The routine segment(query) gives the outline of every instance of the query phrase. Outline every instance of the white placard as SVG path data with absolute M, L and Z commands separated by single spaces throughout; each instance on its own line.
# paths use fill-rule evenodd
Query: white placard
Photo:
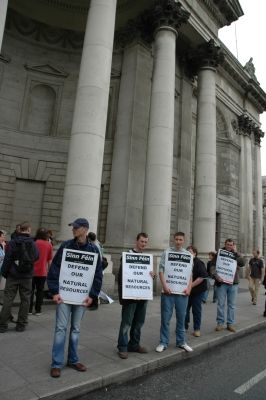
M 89 294 L 93 281 L 95 273 L 98 256 L 98 253 L 93 253 L 65 248 L 63 251 L 61 267 L 59 279 L 59 293 L 64 303 L 79 305 L 82 305 L 84 301 Z
M 150 254 L 137 253 L 129 252 L 122 252 L 122 299 L 149 300 L 153 300 L 153 280 L 150 273 L 153 269 L 153 256 Z
M 184 294 L 184 290 L 188 287 L 190 280 L 192 271 L 193 259 L 193 255 L 181 252 L 167 251 L 165 261 L 165 270 L 164 275 L 166 283 L 169 288 L 173 294 Z
M 234 253 L 227 251 L 223 249 L 219 249 L 216 264 L 216 271 L 217 275 L 221 278 L 224 283 L 233 284 L 235 274 L 237 266 L 237 263 L 236 258 Z

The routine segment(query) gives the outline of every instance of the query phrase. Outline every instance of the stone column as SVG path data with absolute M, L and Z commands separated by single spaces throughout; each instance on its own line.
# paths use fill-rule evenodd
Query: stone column
M 116 0 L 91 0 L 86 29 L 77 91 L 69 151 L 61 224 L 61 230 L 59 238 L 63 239 L 69 236 L 68 230 L 66 229 L 67 223 L 79 216 L 85 217 L 89 219 L 91 229 L 96 232 L 97 226 L 104 147 L 110 79 L 116 9 Z
M 159 24 L 155 34 L 154 60 L 149 131 L 146 171 L 146 179 L 144 201 L 143 230 L 150 234 L 149 246 L 154 249 L 164 249 L 169 245 L 170 229 L 172 182 L 173 158 L 174 122 L 175 81 L 176 43 L 177 30 L 181 23 L 186 22 L 189 16 L 187 12 L 182 9 L 180 4 L 173 1 L 164 1 L 159 13 L 156 10 L 156 17 Z M 170 11 L 169 4 L 172 7 Z
M 262 131 L 258 128 L 254 129 L 255 153 L 255 202 L 256 216 L 255 233 L 255 237 L 254 244 L 263 254 L 263 200 L 262 187 L 261 164 L 261 152 L 260 147 L 261 139 L 264 135 Z
M 240 140 L 241 147 L 240 162 L 240 249 L 241 253 L 248 256 L 251 255 L 253 247 L 253 190 L 252 167 L 252 154 L 251 137 L 252 121 L 244 114 L 237 118 L 239 127 L 238 132 L 241 135 Z
M 198 50 L 198 61 L 199 65 L 198 80 L 198 98 L 197 121 L 195 182 L 194 203 L 193 236 L 193 242 L 201 254 L 206 255 L 211 249 L 215 249 L 216 210 L 216 68 L 220 59 L 219 48 L 215 46 L 213 40 L 201 46 Z
M 0 53 L 1 55 L 2 44 L 4 32 L 6 17 L 8 2 L 8 0 L 1 0 L 0 3 Z
M 180 151 L 179 168 L 178 166 L 179 174 L 177 213 L 177 230 L 185 233 L 187 243 L 191 242 L 190 236 L 191 230 L 191 203 L 192 197 L 191 195 L 192 187 L 191 183 L 192 179 L 192 105 L 193 87 L 191 82 L 187 79 L 183 78 L 181 84 L 181 92 L 182 100 L 180 108 L 180 123 L 181 127 L 180 138 Z
M 120 85 L 119 97 L 113 153 L 111 178 L 109 195 L 106 240 L 105 246 L 126 247 L 131 246 L 135 239 L 137 233 L 141 231 L 142 227 L 143 202 L 145 178 L 145 174 L 147 143 L 148 120 L 150 105 L 151 78 L 152 72 L 152 58 L 150 49 L 140 42 L 135 42 L 126 47 L 124 51 Z

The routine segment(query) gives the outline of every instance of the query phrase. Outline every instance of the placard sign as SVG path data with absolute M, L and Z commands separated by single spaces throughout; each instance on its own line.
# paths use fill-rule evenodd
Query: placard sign
M 81 305 L 89 293 L 92 285 L 95 273 L 98 255 L 97 253 L 93 253 L 69 249 L 64 249 L 63 252 L 59 281 L 59 293 L 64 303 L 79 305 Z
M 193 259 L 192 254 L 182 253 L 184 252 L 178 252 L 168 251 L 166 253 L 165 266 L 165 270 L 164 274 L 166 283 L 169 288 L 173 294 L 183 294 L 184 290 L 188 287 L 192 271 Z
M 153 299 L 153 280 L 150 273 L 153 269 L 153 256 L 150 254 L 137 253 L 129 252 L 122 252 L 122 295 L 123 299 L 151 300 Z
M 223 249 L 219 249 L 216 264 L 216 272 L 223 282 L 230 284 L 233 284 L 235 274 L 237 266 L 237 263 L 236 258 L 234 253 L 227 251 Z

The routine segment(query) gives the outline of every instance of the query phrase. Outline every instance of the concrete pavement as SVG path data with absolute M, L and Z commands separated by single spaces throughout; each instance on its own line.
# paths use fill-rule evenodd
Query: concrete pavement
M 263 316 L 265 297 L 265 287 L 261 286 L 257 306 L 252 305 L 247 287 L 247 281 L 242 278 L 237 301 L 237 333 L 231 333 L 226 330 L 219 332 L 215 332 L 216 304 L 211 303 L 212 295 L 211 291 L 207 304 L 203 306 L 202 336 L 196 339 L 191 335 L 192 329 L 188 330 L 187 341 L 193 348 L 194 352 L 189 354 L 175 347 L 175 317 L 171 322 L 171 340 L 169 348 L 161 354 L 154 352 L 159 340 L 160 318 L 160 298 L 156 296 L 153 301 L 149 303 L 145 324 L 143 328 L 141 344 L 146 346 L 149 350 L 148 354 L 129 353 L 129 359 L 121 360 L 117 355 L 116 344 L 120 320 L 121 307 L 117 301 L 110 305 L 100 305 L 98 311 L 87 311 L 82 322 L 79 353 L 81 362 L 88 366 L 88 372 L 80 373 L 66 367 L 62 371 L 60 379 L 54 379 L 49 376 L 51 357 L 51 348 L 53 337 L 53 329 L 55 314 L 55 306 L 51 304 L 45 305 L 41 316 L 29 315 L 29 324 L 26 331 L 22 333 L 15 332 L 15 324 L 9 324 L 9 331 L 0 335 L 0 400 L 70 399 L 96 389 L 135 378 L 183 359 L 193 357 L 214 347 L 235 339 L 255 330 L 266 328 L 266 320 Z M 15 317 L 18 309 L 14 307 L 14 313 Z

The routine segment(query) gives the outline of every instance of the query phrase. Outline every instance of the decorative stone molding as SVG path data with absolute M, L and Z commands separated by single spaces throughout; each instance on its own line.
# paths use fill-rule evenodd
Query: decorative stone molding
M 227 80 L 233 79 L 231 80 L 238 84 L 246 93 L 246 97 L 253 103 L 260 113 L 266 110 L 266 95 L 258 83 L 258 82 L 251 78 L 249 74 L 245 71 L 243 67 L 235 58 L 229 50 L 224 47 L 221 42 L 221 47 L 223 52 L 225 56 L 224 60 L 222 64 L 222 68 L 221 73 L 223 73 L 223 69 L 226 73 Z
M 251 136 L 253 132 L 254 138 L 254 143 L 259 146 L 260 146 L 261 140 L 264 136 L 264 133 L 256 123 L 245 113 L 237 117 L 237 119 L 233 119 L 231 122 L 233 129 L 236 133 L 236 134 L 251 137 Z
M 255 145 L 259 146 L 260 147 L 262 137 L 263 138 L 265 134 L 259 127 L 257 127 L 253 130 L 254 136 L 254 141 Z
M 188 21 L 190 13 L 183 8 L 180 2 L 176 2 L 175 0 L 157 0 L 154 8 L 146 10 L 135 19 L 133 20 L 129 20 L 125 26 L 115 33 L 115 43 L 116 47 L 123 47 L 131 42 L 140 40 L 150 44 L 153 40 L 155 31 L 164 27 L 169 27 L 177 31 L 180 27 L 180 26 Z
M 239 18 L 244 15 L 241 7 L 239 3 L 235 1 L 221 0 L 200 0 L 200 2 L 204 4 L 206 8 L 212 17 L 219 23 L 220 27 L 222 27 L 226 25 L 230 25 L 231 23 L 235 21 Z
M 0 54 L 0 62 L 5 63 L 9 63 L 11 60 L 11 58 L 3 54 Z
M 29 71 L 34 72 L 41 73 L 46 75 L 50 75 L 61 78 L 65 78 L 69 75 L 64 71 L 63 70 L 51 65 L 52 64 L 46 63 L 48 64 L 38 65 L 33 65 L 31 66 L 27 64 L 24 65 L 25 69 Z
M 167 26 L 172 28 L 177 31 L 181 25 L 187 22 L 191 14 L 183 8 L 180 2 L 173 0 L 158 0 L 156 6 L 152 12 L 153 20 L 153 26 L 158 29 Z
M 220 46 L 216 45 L 213 39 L 210 39 L 209 42 L 206 42 L 200 45 L 195 49 L 189 50 L 186 56 L 186 70 L 190 76 L 194 76 L 198 74 L 199 69 L 204 67 L 208 67 L 216 69 L 218 65 L 222 63 L 224 59 L 224 55 L 222 50 Z
M 34 41 L 41 42 L 52 47 L 56 47 L 61 46 L 62 48 L 76 50 L 82 49 L 84 37 L 84 33 L 80 32 L 53 27 L 26 17 L 12 10 L 8 9 L 7 17 L 6 22 L 6 30 L 9 32 L 15 32 L 20 35 Z

